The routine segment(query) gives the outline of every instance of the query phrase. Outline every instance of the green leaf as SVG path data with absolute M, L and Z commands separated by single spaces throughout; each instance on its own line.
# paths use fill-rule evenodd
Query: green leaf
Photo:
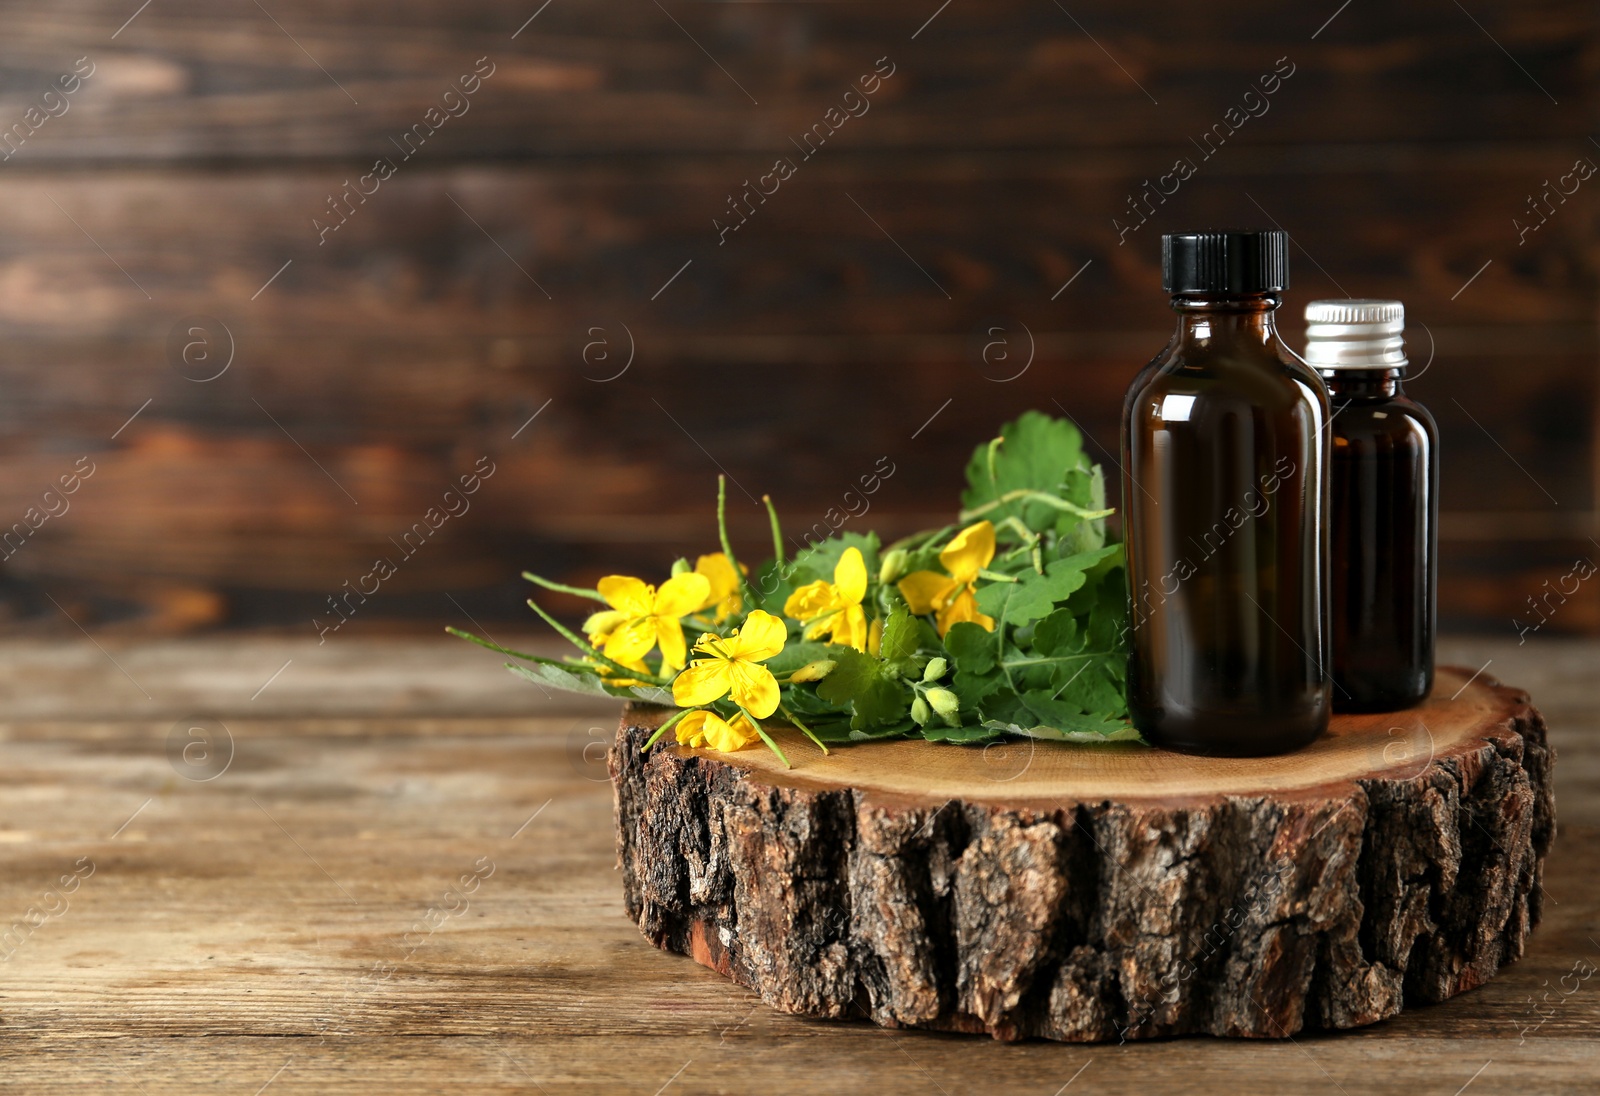
M 1119 680 L 1113 677 L 1104 663 L 1109 660 L 1103 656 L 1083 660 L 1076 668 L 1070 663 L 1061 663 L 1054 674 L 1054 691 L 1051 695 L 1085 715 L 1100 713 L 1120 719 L 1125 713 L 1127 703 Z
M 1039 722 L 1052 726 L 1065 727 L 1080 725 L 1086 719 L 1097 725 L 1107 721 L 1100 716 L 1087 714 L 1081 706 L 1058 695 L 1056 691 L 1045 689 L 1033 689 L 1022 693 L 1019 698 L 1025 708 L 1035 716 Z M 1090 671 L 1081 667 L 1075 673 L 1074 682 L 1082 680 Z
M 529 665 L 507 662 L 506 667 L 514 673 L 542 686 L 587 696 L 635 698 L 652 703 L 669 705 L 673 703 L 670 690 L 652 686 L 608 686 L 594 673 L 569 671 L 558 666 L 542 663 Z
M 1042 725 L 1026 727 L 1016 723 L 1006 723 L 995 721 L 986 722 L 983 726 L 1001 733 L 1008 733 L 1036 739 L 1097 745 L 1112 742 L 1137 742 L 1142 740 L 1137 731 L 1130 725 L 1124 722 L 1100 721 L 1087 717 L 1077 717 L 1071 720 L 1074 725 L 1061 727 Z
M 763 664 L 775 674 L 787 674 L 815 661 L 832 658 L 836 648 L 832 645 L 817 641 L 788 642 L 784 649 Z
M 930 724 L 923 732 L 923 737 L 929 741 L 962 744 L 972 744 L 988 742 L 999 738 L 1008 733 L 1001 727 L 978 726 L 949 727 L 942 724 Z
M 920 622 L 905 610 L 900 610 L 891 615 L 885 625 L 880 644 L 880 655 L 885 661 L 894 662 L 908 659 L 917 652 L 921 637 L 914 624 Z
M 609 693 L 594 674 L 569 672 L 558 667 L 542 663 L 530 665 L 506 663 L 507 669 L 540 685 L 585 695 L 610 697 L 615 694 Z
M 1079 431 L 1068 421 L 1031 410 L 1000 429 L 1000 444 L 994 452 L 991 468 L 989 444 L 977 448 L 966 468 L 968 487 L 961 499 L 963 509 L 972 510 L 1015 490 L 1031 490 L 1060 495 L 1069 470 L 1088 468 Z M 1035 533 L 1053 528 L 1061 516 L 1060 511 L 1035 501 L 1019 500 L 1005 504 L 983 515 L 1000 527 L 1007 517 L 1018 517 Z
M 1090 570 L 1121 550 L 1119 545 L 1060 558 L 1047 564 L 1043 575 L 1029 569 L 1022 570 L 1017 583 L 992 582 L 979 588 L 977 595 L 979 609 L 992 617 L 1003 618 L 1008 625 L 1020 626 L 1049 615 L 1056 607 L 1085 585 Z
M 1126 638 L 1128 605 L 1123 571 L 1119 568 L 1115 573 L 1116 581 L 1103 582 L 1098 588 L 1098 596 L 1088 614 L 1086 645 L 1092 648 L 1105 650 L 1126 648 Z
M 818 696 L 814 686 L 804 684 L 797 686 L 783 686 L 782 693 L 783 703 L 798 715 L 804 718 L 808 725 L 813 725 L 813 719 L 824 721 L 849 714 L 849 703 L 837 704 Z
M 837 704 L 849 703 L 852 713 L 851 726 L 853 730 L 862 731 L 905 720 L 911 697 L 899 681 L 891 677 L 888 667 L 879 660 L 848 647 L 831 647 L 829 656 L 837 662 L 833 671 L 816 686 L 817 696 Z
M 943 650 L 936 633 L 925 619 L 911 615 L 908 609 L 899 608 L 890 615 L 885 625 L 879 649 L 882 660 L 891 665 L 901 678 L 912 679 L 920 677 L 923 668 L 933 656 Z
M 1031 645 L 1036 655 L 1043 657 L 1070 654 L 1081 650 L 1082 640 L 1079 634 L 1077 617 L 1068 607 L 1053 612 L 1038 622 L 1033 631 Z
M 983 675 L 957 669 L 948 686 L 960 699 L 962 712 L 981 712 L 989 699 L 1007 686 L 1006 678 L 997 669 Z
M 1065 512 L 1057 520 L 1056 529 L 1061 555 L 1068 555 L 1100 548 L 1106 544 L 1105 518 L 1083 519 Z M 1106 509 L 1105 475 L 1101 465 L 1095 463 L 1086 472 L 1080 469 L 1071 470 L 1064 479 L 1063 496 L 1083 508 L 1096 511 Z
M 995 667 L 998 654 L 997 637 L 980 625 L 972 622 L 958 622 L 951 627 L 944 640 L 945 649 L 958 669 L 976 675 L 986 674 Z
M 826 743 L 845 743 L 854 740 L 848 719 L 835 719 L 826 721 L 806 720 L 807 725 L 820 740 Z
M 849 740 L 855 742 L 880 740 L 908 735 L 920 729 L 910 720 L 903 720 L 896 723 L 878 726 L 867 730 L 850 729 Z

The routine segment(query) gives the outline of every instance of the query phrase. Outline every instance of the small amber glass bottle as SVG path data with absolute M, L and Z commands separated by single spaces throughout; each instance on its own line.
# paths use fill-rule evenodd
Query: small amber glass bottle
M 1191 232 L 1163 237 L 1163 276 L 1178 322 L 1169 345 L 1133 381 L 1124 404 L 1123 500 L 1130 594 L 1129 712 L 1136 728 L 1153 744 L 1196 754 L 1280 755 L 1308 744 L 1327 728 L 1330 709 L 1326 650 L 1328 397 L 1322 381 L 1278 337 L 1273 316 L 1289 280 L 1284 232 Z
M 1429 696 L 1434 676 L 1438 455 L 1438 430 L 1429 412 L 1401 391 L 1407 364 L 1403 346 L 1404 311 L 1401 302 L 1378 300 L 1325 300 L 1307 305 L 1307 361 L 1326 379 L 1333 405 L 1331 482 L 1332 646 L 1333 704 L 1338 711 L 1393 711 L 1416 705 Z

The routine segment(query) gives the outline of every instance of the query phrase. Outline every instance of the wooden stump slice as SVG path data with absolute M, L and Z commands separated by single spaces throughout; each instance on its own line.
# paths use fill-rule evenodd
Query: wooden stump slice
M 1306 1028 L 1350 1028 L 1394 1016 L 1407 1004 L 1434 1003 L 1481 984 L 1518 955 L 1540 914 L 1542 864 L 1553 835 L 1552 757 L 1542 719 L 1525 694 L 1464 670 L 1443 668 L 1428 704 L 1404 713 L 1336 717 L 1329 735 L 1297 755 L 1263 759 L 1197 759 L 1130 744 L 1095 746 L 1013 741 L 985 749 L 904 741 L 837 746 L 827 757 L 795 732 L 780 732 L 791 771 L 761 746 L 727 755 L 664 744 L 640 752 L 665 710 L 630 705 L 610 754 L 626 906 L 646 937 L 752 988 L 774 1008 L 820 1018 L 868 1017 L 881 1025 L 988 1033 L 1000 1039 L 1114 1040 L 1188 1034 L 1283 1038 Z

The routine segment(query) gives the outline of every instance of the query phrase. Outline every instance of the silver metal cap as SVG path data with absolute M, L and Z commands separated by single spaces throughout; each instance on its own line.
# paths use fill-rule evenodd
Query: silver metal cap
M 1371 369 L 1404 368 L 1407 363 L 1403 344 L 1404 308 L 1400 301 L 1369 299 L 1312 301 L 1304 308 L 1307 322 L 1305 361 L 1317 369 Z

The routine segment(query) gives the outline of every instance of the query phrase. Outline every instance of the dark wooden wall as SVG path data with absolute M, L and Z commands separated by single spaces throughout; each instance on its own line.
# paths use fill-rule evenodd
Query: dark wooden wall
M 798 534 L 884 458 L 893 469 L 857 526 L 898 534 L 946 517 L 969 448 L 1024 408 L 1065 409 L 1100 446 L 1114 446 L 1121 391 L 1171 326 L 1159 284 L 1159 233 L 1198 225 L 1278 223 L 1297 244 L 1286 327 L 1297 344 L 1302 303 L 1321 296 L 1397 296 L 1408 304 L 1414 355 L 1433 363 L 1412 389 L 1438 416 L 1445 441 L 1443 611 L 1447 622 L 1498 627 L 1595 546 L 1597 178 L 1584 181 L 1521 244 L 1513 220 L 1581 158 L 1597 164 L 1597 11 L 1591 2 L 1367 4 L 1134 5 L 1033 0 L 760 3 L 374 0 L 153 0 L 85 3 L 0 3 L 0 124 L 35 129 L 0 168 L 0 528 L 17 520 L 85 456 L 95 471 L 0 567 L 0 602 L 14 631 L 124 629 L 283 626 L 308 633 L 331 595 L 358 579 L 482 457 L 495 472 L 352 619 L 349 630 L 524 619 L 516 573 L 526 567 L 578 582 L 616 569 L 660 577 L 674 556 L 712 547 L 715 474 L 728 472 L 736 534 L 753 554 L 766 532 L 755 498 L 771 492 Z M 408 160 L 395 143 L 476 67 L 493 72 Z M 892 72 L 813 157 L 794 145 L 875 68 Z M 1182 157 L 1198 170 L 1121 242 L 1129 198 Z M 719 243 L 729 200 L 782 155 L 794 173 Z M 1208 160 L 1194 144 L 1277 69 L 1282 84 Z M 207 328 L 215 353 L 226 343 L 233 362 L 213 381 L 178 357 L 189 327 Z M 27 113 L 80 57 L 94 69 L 57 118 Z M 1550 615 L 1550 631 L 1600 625 L 1600 597 L 1586 589 Z M 331 195 L 378 185 L 321 238 Z M 989 328 L 1005 327 L 1013 358 L 985 363 Z

